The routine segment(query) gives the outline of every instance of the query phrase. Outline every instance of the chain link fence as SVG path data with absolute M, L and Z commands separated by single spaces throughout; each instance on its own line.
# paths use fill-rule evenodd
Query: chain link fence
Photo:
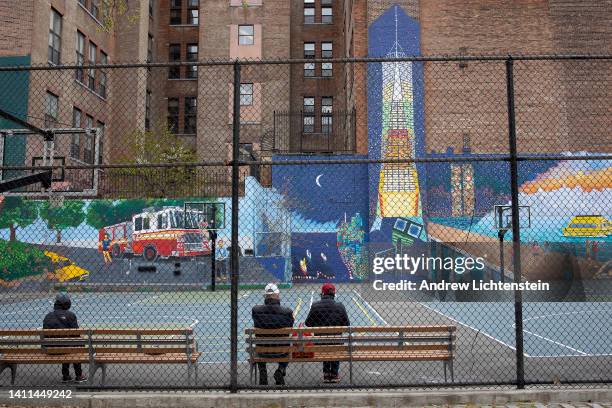
M 0 66 L 0 177 L 3 183 L 51 170 L 51 185 L 31 184 L 2 193 L 0 197 L 0 382 L 3 387 L 75 387 L 94 389 L 204 389 L 251 390 L 482 386 L 491 387 L 610 383 L 612 323 L 612 134 L 612 69 L 610 56 L 534 56 L 526 57 L 450 57 L 268 61 L 221 61 L 80 66 Z

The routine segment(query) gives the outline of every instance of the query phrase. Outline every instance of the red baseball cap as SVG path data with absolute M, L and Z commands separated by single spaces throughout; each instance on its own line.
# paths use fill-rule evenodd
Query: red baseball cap
M 335 286 L 331 283 L 326 283 L 322 286 L 321 291 L 321 293 L 324 295 L 335 295 L 336 290 Z

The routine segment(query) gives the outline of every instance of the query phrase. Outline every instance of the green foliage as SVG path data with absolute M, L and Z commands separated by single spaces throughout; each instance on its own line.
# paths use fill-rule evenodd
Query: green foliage
M 130 24 L 136 23 L 140 17 L 140 11 L 138 7 L 134 8 L 130 7 L 127 0 L 105 0 L 99 4 L 100 8 L 101 20 L 102 27 L 98 30 L 110 33 L 114 31 L 119 20 L 123 18 Z
M 52 270 L 53 266 L 49 258 L 45 256 L 43 251 L 34 245 L 13 241 L 0 240 L 0 279 L 8 281 L 41 274 Z
M 115 163 L 135 165 L 129 168 L 109 169 L 109 176 L 118 182 L 139 183 L 143 195 L 148 197 L 189 196 L 197 188 L 198 168 L 182 166 L 162 167 L 144 167 L 148 165 L 182 163 L 192 163 L 197 162 L 197 154 L 178 137 L 169 130 L 164 124 L 148 131 L 136 130 L 124 138 L 125 142 L 122 146 L 121 152 L 114 157 Z
M 48 201 L 43 202 L 40 208 L 40 216 L 46 223 L 48 228 L 57 232 L 57 243 L 61 242 L 61 231 L 67 228 L 79 226 L 85 219 L 85 214 L 83 210 L 84 202 L 79 200 L 66 200 L 62 207 L 53 208 Z
M 10 197 L 5 197 L 0 206 L 0 229 L 11 228 L 11 240 L 15 239 L 14 231 L 19 227 L 25 227 L 33 223 L 38 217 L 39 202 L 33 201 L 25 200 L 20 197 L 8 196 Z
M 186 199 L 127 199 L 114 201 L 106 200 L 92 200 L 87 209 L 85 219 L 87 224 L 97 229 L 127 221 L 131 221 L 132 216 L 143 211 L 146 208 L 155 208 L 160 209 L 165 206 L 175 206 L 183 209 Z M 223 219 L 222 211 L 217 212 L 217 221 L 218 225 L 222 225 Z M 204 202 L 211 202 L 215 199 L 197 199 L 193 201 Z

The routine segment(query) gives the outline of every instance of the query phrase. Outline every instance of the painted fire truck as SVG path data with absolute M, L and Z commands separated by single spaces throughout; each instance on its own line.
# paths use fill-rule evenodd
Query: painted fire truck
M 101 228 L 99 232 L 98 250 L 102 252 L 104 240 L 108 240 L 110 244 L 110 251 L 113 258 L 125 256 L 141 256 L 147 261 L 152 262 L 159 258 L 184 258 L 210 255 L 211 250 L 207 231 L 200 229 L 205 218 L 202 211 L 185 211 L 182 207 L 165 207 L 160 210 L 146 209 L 141 213 L 133 215 L 132 220 Z

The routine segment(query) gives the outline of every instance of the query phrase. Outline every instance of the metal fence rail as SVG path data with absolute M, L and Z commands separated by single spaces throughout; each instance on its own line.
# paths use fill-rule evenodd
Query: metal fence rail
M 35 184 L 0 197 L 0 386 L 10 387 L 12 370 L 18 387 L 62 387 L 60 362 L 81 364 L 84 374 L 94 376 L 91 355 L 107 370 L 104 385 L 97 375 L 71 387 L 113 389 L 202 389 L 249 390 L 490 386 L 590 385 L 611 383 L 612 273 L 612 114 L 612 55 L 537 56 L 430 57 L 329 59 L 0 67 L 0 181 L 52 169 L 51 189 Z M 95 344 L 69 338 L 52 351 L 38 330 L 68 307 L 60 293 L 67 292 L 80 327 L 100 337 Z M 304 78 L 304 64 L 333 64 L 333 78 Z M 197 66 L 197 76 L 175 81 L 176 68 Z M 547 289 L 520 286 L 549 284 Z

